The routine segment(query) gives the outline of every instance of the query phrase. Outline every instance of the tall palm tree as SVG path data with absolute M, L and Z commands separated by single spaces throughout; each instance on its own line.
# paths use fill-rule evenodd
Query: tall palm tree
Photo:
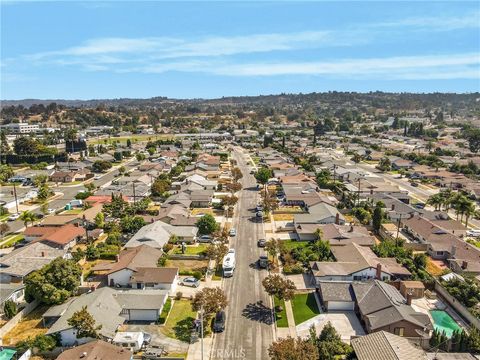
M 470 217 L 475 215 L 477 211 L 475 205 L 472 201 L 469 201 L 464 210 L 465 220 L 465 226 L 468 227 L 468 221 Z
M 427 203 L 429 205 L 434 206 L 435 210 L 436 211 L 440 210 L 442 205 L 444 204 L 444 200 L 443 196 L 439 193 L 433 195 L 428 198 Z

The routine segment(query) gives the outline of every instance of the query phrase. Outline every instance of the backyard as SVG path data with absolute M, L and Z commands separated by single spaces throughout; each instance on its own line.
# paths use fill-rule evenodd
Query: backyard
M 28 315 L 11 330 L 3 337 L 3 344 L 12 346 L 16 344 L 21 341 L 25 340 L 29 338 L 33 338 L 38 335 L 45 334 L 48 329 L 43 327 L 42 318 L 43 313 L 49 308 L 46 306 L 41 306 L 34 310 Z
M 171 309 L 169 315 L 165 324 L 161 329 L 162 333 L 167 336 L 181 341 L 188 342 L 190 341 L 191 331 L 193 322 L 196 318 L 196 312 L 193 311 L 189 300 L 175 300 Z
M 293 313 L 296 325 L 303 323 L 303 322 L 320 314 L 315 298 L 315 293 L 300 293 L 295 295 L 291 302 Z
M 194 245 L 188 246 L 187 244 L 185 251 L 185 255 L 202 255 L 205 251 L 207 249 L 208 245 L 204 244 L 197 244 L 199 245 Z M 172 251 L 173 254 L 182 254 L 182 247 L 180 246 L 176 246 Z

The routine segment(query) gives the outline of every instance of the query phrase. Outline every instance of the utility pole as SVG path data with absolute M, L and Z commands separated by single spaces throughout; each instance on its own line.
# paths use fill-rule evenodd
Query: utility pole
M 18 206 L 18 202 L 16 188 L 15 182 L 13 182 L 13 189 L 14 189 L 13 191 L 15 200 L 16 210 L 17 215 L 19 212 Z
M 361 184 L 361 180 L 359 177 L 358 182 L 358 190 L 357 199 L 358 197 L 357 201 L 357 203 L 358 201 L 357 206 L 360 204 L 360 200 Z
M 135 186 L 135 182 L 132 182 L 133 190 L 133 200 L 135 206 L 136 203 L 136 199 Z
M 203 340 L 204 336 L 203 323 L 203 305 L 200 310 L 201 329 L 201 359 L 203 360 L 204 358 L 204 344 Z

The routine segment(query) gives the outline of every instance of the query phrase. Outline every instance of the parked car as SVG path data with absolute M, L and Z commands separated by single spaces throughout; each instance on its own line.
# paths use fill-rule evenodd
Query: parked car
M 268 268 L 268 256 L 264 255 L 261 255 L 259 258 L 258 263 L 259 267 L 264 269 Z
M 216 332 L 223 332 L 225 329 L 225 317 L 226 319 L 225 313 L 224 311 L 220 311 L 216 313 L 214 320 L 213 327 L 213 331 Z
M 410 185 L 413 187 L 418 187 L 419 186 L 417 182 L 410 182 Z
M 100 174 L 95 174 L 94 179 L 94 180 L 98 180 L 101 179 L 102 175 Z
M 467 230 L 466 235 L 472 237 L 480 237 L 480 230 Z
M 420 209 L 424 209 L 426 205 L 425 203 L 416 203 L 414 206 L 415 208 Z
M 263 216 L 263 212 L 261 211 L 257 211 L 256 214 L 257 219 L 258 218 L 262 218 Z
M 20 215 L 19 213 L 15 213 L 13 214 L 12 214 L 8 217 L 8 221 L 14 221 L 18 219 L 19 219 Z
M 50 207 L 47 211 L 48 214 L 52 214 L 55 213 L 56 210 L 51 208 Z
M 261 205 L 257 205 L 255 209 L 256 213 L 257 212 L 263 211 L 263 206 Z
M 233 237 L 234 236 L 236 236 L 236 230 L 235 228 L 231 228 L 229 232 L 229 235 Z
M 203 243 L 207 243 L 212 241 L 212 237 L 208 235 L 202 235 L 196 239 L 198 240 L 196 241 Z
M 200 281 L 194 277 L 187 277 L 182 280 L 181 279 L 180 285 L 192 287 L 197 288 L 200 286 Z
M 257 242 L 257 246 L 262 248 L 265 247 L 266 241 L 265 239 L 259 239 Z

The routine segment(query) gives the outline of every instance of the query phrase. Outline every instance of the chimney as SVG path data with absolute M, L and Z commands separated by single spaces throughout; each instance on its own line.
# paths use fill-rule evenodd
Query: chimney
M 395 209 L 395 204 L 391 204 L 391 210 L 394 211 Z
M 339 225 L 339 214 L 338 211 L 335 217 L 335 224 Z
M 456 255 L 456 246 L 454 245 L 452 245 L 451 250 L 450 252 L 452 257 Z
M 45 257 L 45 253 L 43 250 L 41 253 L 41 257 Z
M 468 265 L 468 261 L 464 260 L 462 262 L 462 268 L 463 270 L 467 269 Z
M 382 280 L 382 275 L 381 277 L 382 271 L 382 267 L 381 263 L 377 263 L 376 272 L 376 277 L 378 280 Z
M 371 189 L 370 192 L 371 195 L 373 195 L 373 189 Z
M 407 294 L 406 299 L 406 304 L 410 306 L 412 304 L 413 294 L 410 290 Z

